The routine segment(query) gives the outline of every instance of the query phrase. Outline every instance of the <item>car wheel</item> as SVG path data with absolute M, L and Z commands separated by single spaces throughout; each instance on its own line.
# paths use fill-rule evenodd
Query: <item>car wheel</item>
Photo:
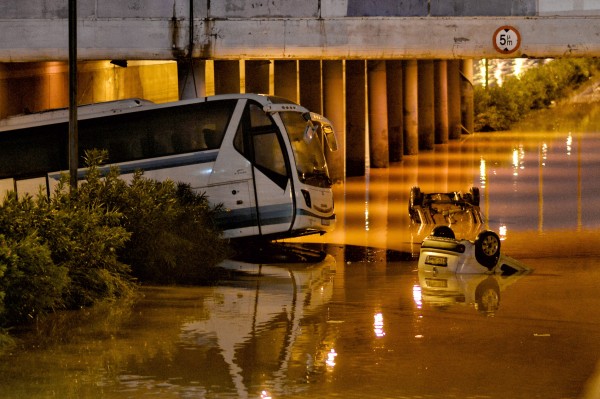
M 411 218 L 416 224 L 421 222 L 417 212 L 414 208 L 416 206 L 422 206 L 423 202 L 423 196 L 421 192 L 419 187 L 412 187 L 410 193 L 408 208 L 409 214 Z
M 496 266 L 500 255 L 500 240 L 498 235 L 492 231 L 482 231 L 477 237 L 475 241 L 475 256 L 477 261 L 482 265 L 486 267 L 490 270 Z

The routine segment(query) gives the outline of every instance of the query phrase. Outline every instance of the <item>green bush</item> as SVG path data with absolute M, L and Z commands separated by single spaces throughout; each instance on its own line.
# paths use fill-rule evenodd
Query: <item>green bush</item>
M 24 279 L 33 278 L 35 271 L 28 262 L 38 261 L 49 278 L 32 281 L 30 285 L 31 291 L 46 294 L 52 290 L 45 285 L 53 286 L 52 293 L 60 296 L 62 302 L 56 301 L 46 310 L 58 307 L 75 308 L 91 305 L 99 301 L 129 294 L 132 288 L 129 267 L 118 260 L 117 249 L 122 248 L 130 235 L 119 223 L 119 216 L 113 212 L 108 212 L 99 207 L 88 207 L 71 197 L 61 184 L 52 199 L 41 194 L 34 198 L 26 195 L 19 199 L 13 194 L 9 195 L 0 208 L 0 234 L 4 235 L 6 243 L 14 243 L 18 251 L 13 251 L 10 265 L 3 280 L 4 291 L 6 292 L 5 309 L 9 321 L 23 321 L 8 316 L 23 313 L 14 309 L 19 306 L 15 300 L 9 304 L 7 300 L 9 292 L 16 289 L 12 284 L 18 283 L 18 279 L 5 277 L 23 276 Z M 41 253 L 47 253 L 47 258 L 33 259 L 27 248 L 35 248 Z M 59 273 L 53 270 L 65 270 L 68 278 L 68 284 L 64 284 Z M 43 313 L 45 309 L 39 308 L 32 316 Z
M 132 235 L 131 240 L 121 254 L 123 261 L 131 265 L 135 276 L 144 282 L 161 283 L 201 283 L 210 279 L 212 267 L 227 256 L 227 246 L 221 238 L 221 231 L 214 223 L 214 215 L 220 209 L 210 207 L 205 196 L 194 193 L 189 185 L 172 183 L 171 181 L 159 182 L 146 179 L 138 172 L 133 179 L 127 194 L 119 199 L 120 209 L 124 216 L 123 225 Z
M 136 172 L 128 185 L 120 178 L 118 170 L 114 168 L 109 169 L 108 173 L 103 179 L 98 167 L 107 157 L 107 152 L 95 151 L 88 154 L 88 164 L 92 165 L 87 176 L 87 184 L 82 186 L 77 193 L 79 201 L 112 210 L 121 216 L 121 226 L 132 234 L 130 239 L 118 253 L 121 261 L 131 266 L 133 276 L 143 282 L 167 284 L 174 283 L 207 283 L 212 277 L 213 267 L 227 256 L 228 247 L 221 237 L 221 230 L 214 222 L 216 213 L 222 211 L 220 206 L 212 207 L 205 196 L 194 192 L 189 185 L 170 181 L 158 181 L 145 178 L 142 172 Z
M 475 86 L 474 91 L 475 105 L 475 131 L 492 131 L 507 130 L 516 122 L 521 120 L 529 111 L 546 108 L 575 88 L 588 80 L 597 70 L 600 65 L 598 59 L 578 59 L 566 58 L 550 61 L 538 67 L 528 69 L 520 77 L 513 76 L 506 78 L 503 86 L 490 86 L 486 88 L 482 86 Z
M 34 319 L 39 315 L 58 309 L 63 308 L 63 293 L 69 282 L 67 267 L 61 266 L 56 266 L 52 260 L 50 249 L 36 236 L 32 234 L 19 241 L 9 240 L 0 234 L 0 269 L 5 271 L 0 281 L 0 291 L 2 295 L 3 302 L 0 308 L 0 325 L 11 325 L 23 323 Z
M 67 186 L 68 176 L 64 176 L 51 198 L 42 193 L 35 197 L 26 195 L 19 198 L 11 192 L 0 206 L 0 328 L 22 323 L 57 309 L 75 309 L 131 294 L 137 280 L 156 283 L 187 283 L 208 282 L 215 265 L 227 256 L 227 245 L 214 221 L 215 214 L 220 211 L 220 207 L 211 207 L 204 195 L 197 194 L 187 185 L 156 181 L 144 178 L 141 172 L 136 173 L 129 184 L 122 179 L 117 168 L 100 168 L 107 155 L 106 151 L 92 151 L 86 154 L 88 167 L 86 179 L 72 194 Z

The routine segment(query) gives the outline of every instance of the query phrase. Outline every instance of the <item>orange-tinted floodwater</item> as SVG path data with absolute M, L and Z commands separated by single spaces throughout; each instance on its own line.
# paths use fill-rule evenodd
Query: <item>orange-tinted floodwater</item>
M 312 264 L 253 264 L 227 260 L 227 267 L 251 273 L 213 287 L 145 287 L 136 301 L 58 315 L 24 336 L 19 347 L 0 356 L 0 397 L 5 398 L 542 398 L 600 399 L 600 161 L 600 121 L 598 109 L 586 109 L 563 120 L 553 119 L 554 111 L 518 131 L 472 135 L 416 156 L 408 156 L 388 169 L 371 169 L 365 177 L 353 177 L 335 187 L 338 222 L 334 233 L 293 240 L 327 252 L 324 261 Z M 432 227 L 411 223 L 408 212 L 409 192 L 416 185 L 424 192 L 468 191 L 470 187 L 479 187 L 486 228 L 499 232 L 503 252 L 534 269 L 526 275 L 439 275 L 435 283 L 444 289 L 428 292 L 416 265 L 421 243 Z M 455 221 L 457 234 L 474 236 L 473 226 Z M 491 307 L 482 287 L 495 291 L 497 299 Z

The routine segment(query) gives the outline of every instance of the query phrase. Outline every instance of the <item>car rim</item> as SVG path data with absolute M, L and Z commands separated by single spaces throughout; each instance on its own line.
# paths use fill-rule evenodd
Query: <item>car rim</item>
M 496 238 L 490 235 L 490 236 L 485 237 L 482 243 L 482 250 L 485 254 L 489 256 L 494 256 L 497 251 L 498 247 L 498 243 L 496 239 Z

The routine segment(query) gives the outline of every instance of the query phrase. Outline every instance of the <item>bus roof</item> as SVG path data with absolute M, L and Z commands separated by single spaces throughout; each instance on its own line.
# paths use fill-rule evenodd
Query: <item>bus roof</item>
M 293 110 L 301 112 L 307 111 L 304 107 L 284 98 L 259 94 L 243 93 L 241 94 L 225 94 L 157 104 L 147 100 L 136 98 L 96 103 L 78 106 L 78 120 L 89 119 L 114 114 L 127 113 L 142 110 L 172 107 L 182 105 L 211 101 L 230 99 L 251 99 L 258 102 L 269 111 Z M 67 122 L 69 117 L 69 108 L 58 108 L 33 113 L 10 116 L 0 121 L 0 132 L 42 125 Z

